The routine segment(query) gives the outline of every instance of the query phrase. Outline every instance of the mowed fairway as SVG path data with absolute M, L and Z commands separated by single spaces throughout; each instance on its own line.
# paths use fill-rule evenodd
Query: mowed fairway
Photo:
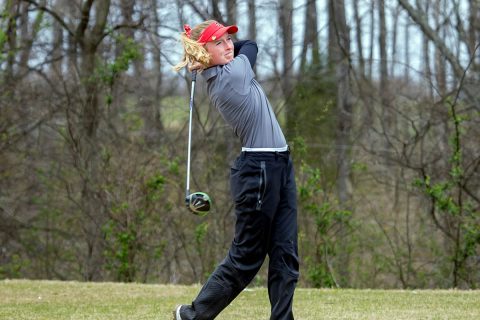
M 176 304 L 189 302 L 199 290 L 199 286 L 187 286 L 103 283 L 90 283 L 47 281 L 5 280 L 0 282 L 0 319 L 103 319 L 171 319 L 171 311 Z M 388 320 L 407 319 L 480 319 L 480 291 L 436 290 L 417 290 L 413 291 L 391 290 L 355 290 L 305 289 L 299 288 L 296 292 L 294 303 L 296 320 L 333 319 L 384 319 Z M 256 319 L 269 319 L 269 306 L 266 288 L 255 288 L 244 291 L 217 319 L 229 320 Z

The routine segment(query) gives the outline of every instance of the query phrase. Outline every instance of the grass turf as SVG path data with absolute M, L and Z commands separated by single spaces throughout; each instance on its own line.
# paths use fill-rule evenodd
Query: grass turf
M 47 319 L 51 320 L 62 319 L 171 319 L 172 310 L 178 303 L 187 303 L 194 298 L 200 287 L 196 286 L 155 285 L 112 283 L 94 283 L 17 280 L 2 280 L 0 284 L 0 319 Z M 341 319 L 386 319 L 390 320 L 407 319 L 480 319 L 480 291 L 438 290 L 365 290 L 335 289 L 306 289 L 300 288 L 296 290 L 294 301 L 294 311 L 296 320 Z M 269 319 L 269 303 L 265 287 L 246 290 L 216 318 L 222 320 Z

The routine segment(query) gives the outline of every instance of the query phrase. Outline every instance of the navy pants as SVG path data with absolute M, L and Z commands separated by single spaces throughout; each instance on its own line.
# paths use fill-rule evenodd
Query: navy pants
M 236 222 L 234 239 L 226 257 L 211 275 L 191 305 L 182 307 L 181 312 L 182 319 L 198 320 L 213 319 L 250 283 L 259 270 L 268 254 L 269 258 L 268 281 L 268 292 L 271 305 L 271 319 L 293 319 L 292 305 L 294 292 L 299 275 L 297 236 L 296 190 L 293 167 L 289 152 L 242 152 L 231 169 L 231 190 L 235 204 Z

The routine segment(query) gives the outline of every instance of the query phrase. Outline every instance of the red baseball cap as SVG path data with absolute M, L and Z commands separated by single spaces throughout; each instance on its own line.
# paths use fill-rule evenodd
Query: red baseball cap
M 238 27 L 236 25 L 224 26 L 221 24 L 217 22 L 213 22 L 206 28 L 204 30 L 197 41 L 199 43 L 204 44 L 211 41 L 214 41 L 222 36 L 227 32 L 230 34 L 234 34 L 238 31 Z

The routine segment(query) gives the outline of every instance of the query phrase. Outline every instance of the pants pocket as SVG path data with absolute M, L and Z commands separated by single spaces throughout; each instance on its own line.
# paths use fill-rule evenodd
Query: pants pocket
M 230 177 L 231 181 L 231 192 L 236 208 L 249 211 L 260 210 L 262 206 L 265 197 L 267 186 L 267 180 L 266 161 L 261 161 L 259 162 L 250 160 L 243 164 L 240 170 L 233 170 Z
M 262 205 L 266 190 L 267 180 L 266 168 L 266 164 L 265 161 L 261 161 L 260 165 L 259 184 L 258 182 L 259 188 L 258 186 L 257 201 L 256 210 L 261 210 Z

